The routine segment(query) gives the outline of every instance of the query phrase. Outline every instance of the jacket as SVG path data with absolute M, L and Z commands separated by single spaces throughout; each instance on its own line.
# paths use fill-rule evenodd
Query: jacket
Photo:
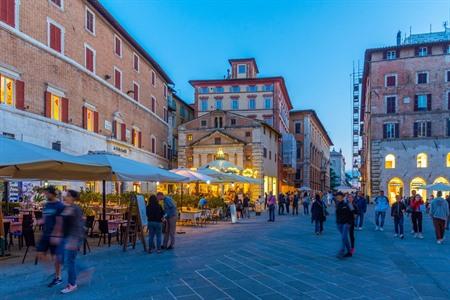
M 165 198 L 164 196 L 164 217 L 169 218 L 173 217 L 177 215 L 177 210 L 176 205 L 172 198 L 166 196 Z
M 398 218 L 403 216 L 403 214 L 406 209 L 406 205 L 402 202 L 397 201 L 392 205 L 391 210 L 391 216 L 394 217 Z
M 424 204 L 423 200 L 417 200 L 413 199 L 410 203 L 410 207 L 412 208 L 413 212 L 421 212 L 420 208 L 422 204 L 423 206 Z
M 389 207 L 389 202 L 386 196 L 377 196 L 375 199 L 375 211 L 382 212 L 386 212 Z
M 367 203 L 365 198 L 363 197 L 358 196 L 356 199 L 355 203 L 358 208 L 359 213 L 366 213 L 367 209 Z
M 326 220 L 325 211 L 325 206 L 322 200 L 317 201 L 317 200 L 313 202 L 311 208 L 311 217 L 312 221 L 324 221 Z
M 447 201 L 440 197 L 433 199 L 430 206 L 430 213 L 431 217 L 439 219 L 447 220 L 447 219 L 449 215 L 449 207 Z
M 354 218 L 353 213 L 348 204 L 344 201 L 341 201 L 336 203 L 336 223 L 339 224 L 352 224 Z

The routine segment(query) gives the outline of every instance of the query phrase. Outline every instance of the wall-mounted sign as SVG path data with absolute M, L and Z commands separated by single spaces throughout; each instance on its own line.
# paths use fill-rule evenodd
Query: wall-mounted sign
M 112 123 L 109 121 L 105 120 L 104 124 L 104 128 L 107 130 L 112 131 Z

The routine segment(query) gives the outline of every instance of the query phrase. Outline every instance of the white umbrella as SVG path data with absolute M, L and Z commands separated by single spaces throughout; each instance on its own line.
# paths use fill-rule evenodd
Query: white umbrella
M 4 177 L 8 179 L 26 179 L 57 180 L 95 180 L 96 178 L 105 176 L 111 172 L 109 167 L 74 156 L 47 148 L 5 137 L 0 137 L 0 177 Z
M 187 183 L 190 182 L 201 182 L 210 183 L 217 182 L 218 180 L 214 178 L 199 172 L 193 171 L 187 168 L 179 168 L 171 170 L 170 171 L 170 172 L 187 178 L 183 182 Z
M 426 186 L 427 191 L 428 190 L 437 191 L 450 191 L 450 185 L 443 183 L 434 183 L 436 184 L 431 184 Z

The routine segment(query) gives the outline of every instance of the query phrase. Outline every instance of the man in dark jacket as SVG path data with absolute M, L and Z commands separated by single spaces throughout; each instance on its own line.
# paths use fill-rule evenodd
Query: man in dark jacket
M 349 231 L 351 223 L 354 221 L 353 213 L 348 204 L 344 200 L 344 196 L 342 192 L 338 192 L 336 195 L 336 221 L 338 229 L 341 235 L 342 246 L 338 254 L 338 258 L 350 257 L 352 256 L 351 251 L 351 247 L 349 239 Z
M 359 192 L 356 198 L 356 204 L 355 202 L 358 212 L 358 213 L 356 216 L 355 224 L 355 228 L 359 230 L 362 230 L 363 227 L 364 215 L 366 213 L 367 209 L 367 203 L 365 198 L 362 193 L 363 192 Z
M 403 202 L 400 195 L 396 195 L 396 202 L 394 202 L 391 208 L 391 216 L 393 217 L 394 221 L 395 233 L 394 237 L 400 237 L 400 239 L 404 239 L 404 213 L 406 210 L 406 206 Z

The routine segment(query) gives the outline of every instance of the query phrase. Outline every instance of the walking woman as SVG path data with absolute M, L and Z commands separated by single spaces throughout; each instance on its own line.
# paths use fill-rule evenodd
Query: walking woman
M 347 199 L 348 205 L 352 213 L 351 216 L 352 217 L 352 221 L 349 228 L 349 233 L 351 249 L 351 253 L 353 256 L 355 249 L 355 233 L 354 235 L 355 229 L 355 223 L 356 217 L 358 214 L 358 207 L 355 202 L 353 194 L 349 193 L 351 194 L 348 194 Z
M 150 195 L 149 202 L 146 211 L 148 223 L 149 237 L 149 253 L 151 253 L 155 248 L 158 254 L 161 252 L 161 244 L 162 226 L 162 222 L 164 214 L 163 208 L 161 206 L 158 202 L 156 195 Z M 156 249 L 155 246 L 155 236 L 156 238 Z
M 414 235 L 415 238 L 423 239 L 422 229 L 423 213 L 424 211 L 425 213 L 425 204 L 420 194 L 416 194 L 414 198 L 411 202 L 410 205 L 412 213 L 412 219 Z
M 318 235 L 322 234 L 323 230 L 323 223 L 325 222 L 326 218 L 326 208 L 324 203 L 318 194 L 317 193 L 311 207 L 311 219 L 313 223 L 314 221 L 315 227 L 315 231 L 316 235 Z

